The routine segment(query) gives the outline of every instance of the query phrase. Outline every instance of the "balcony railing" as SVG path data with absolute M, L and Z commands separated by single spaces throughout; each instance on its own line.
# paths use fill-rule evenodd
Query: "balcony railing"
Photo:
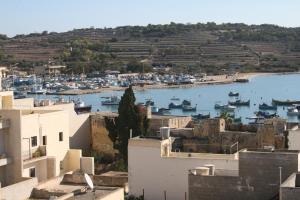
M 0 117 L 0 129 L 9 128 L 10 126 L 10 120 L 8 119 L 1 119 Z
M 23 160 L 25 161 L 37 158 L 42 157 L 47 155 L 46 150 L 46 146 L 44 145 L 39 146 L 36 150 L 35 148 L 33 151 L 33 149 L 25 151 L 24 150 L 22 157 L 23 155 Z

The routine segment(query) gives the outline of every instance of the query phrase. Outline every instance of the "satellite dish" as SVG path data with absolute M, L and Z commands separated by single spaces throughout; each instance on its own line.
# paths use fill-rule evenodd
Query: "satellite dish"
M 89 175 L 85 173 L 84 172 L 84 177 L 86 182 L 90 188 L 91 189 L 92 189 L 93 191 L 94 187 L 93 183 Z

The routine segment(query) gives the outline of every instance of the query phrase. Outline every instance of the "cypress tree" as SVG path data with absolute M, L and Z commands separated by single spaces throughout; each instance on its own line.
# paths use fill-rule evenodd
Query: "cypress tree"
M 128 155 L 128 141 L 130 137 L 130 130 L 132 130 L 132 136 L 134 137 L 146 134 L 149 126 L 149 121 L 145 115 L 145 114 L 140 111 L 138 107 L 135 103 L 136 99 L 131 85 L 125 91 L 123 95 L 119 104 L 118 111 L 119 116 L 114 119 L 110 119 L 106 118 L 105 120 L 106 124 L 106 128 L 108 129 L 110 138 L 114 143 L 115 148 L 118 150 L 121 156 L 125 163 L 127 163 Z

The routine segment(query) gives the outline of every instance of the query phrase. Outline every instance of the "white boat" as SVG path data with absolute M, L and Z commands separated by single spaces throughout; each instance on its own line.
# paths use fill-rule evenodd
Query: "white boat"
M 33 87 L 32 87 L 30 91 L 26 92 L 29 94 L 44 94 L 48 91 L 46 89 L 42 89 L 44 88 L 40 85 L 38 85 Z
M 290 107 L 289 109 L 288 107 L 287 115 L 290 116 L 299 116 L 300 113 L 298 109 L 294 107 Z
M 102 105 L 119 105 L 120 101 L 120 98 L 117 96 L 111 96 L 108 100 L 102 101 L 101 102 Z

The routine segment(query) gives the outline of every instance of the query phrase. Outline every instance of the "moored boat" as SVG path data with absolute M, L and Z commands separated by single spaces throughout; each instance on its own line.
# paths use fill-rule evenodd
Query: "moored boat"
M 227 95 L 231 97 L 235 96 L 239 96 L 239 93 L 238 92 L 234 92 L 230 91 L 231 92 Z
M 272 104 L 275 105 L 280 105 L 284 106 L 285 105 L 289 105 L 300 104 L 300 100 L 287 100 L 285 101 L 272 99 Z
M 229 101 L 228 104 L 234 106 L 250 106 L 250 100 L 246 101 L 238 100 L 234 101 Z
M 270 113 L 266 111 L 259 111 L 254 113 L 257 115 L 255 116 L 259 117 L 263 117 L 267 119 L 278 117 L 277 113 L 276 112 L 274 113 Z
M 277 110 L 277 106 L 275 105 L 269 105 L 265 103 L 261 104 L 259 104 L 259 109 L 262 110 Z
M 168 106 L 169 109 L 181 109 L 182 108 L 182 104 L 178 104 L 171 102 Z
M 173 101 L 180 101 L 180 98 L 174 96 L 170 99 Z
M 196 115 L 192 115 L 192 118 L 195 119 L 200 120 L 205 119 L 209 119 L 210 117 L 210 113 L 206 114 L 200 114 L 202 113 Z
M 197 105 L 194 107 L 193 107 L 189 105 L 183 105 L 182 107 L 182 111 L 185 112 L 193 112 L 197 110 L 197 107 L 196 109 Z
M 114 105 L 119 105 L 120 101 L 120 98 L 117 96 L 113 96 L 108 99 L 109 100 L 101 101 L 102 106 L 103 105 L 109 105 L 107 106 Z
M 191 101 L 187 100 L 183 100 L 182 102 L 182 106 L 191 106 Z
M 287 115 L 290 116 L 299 116 L 300 115 L 300 111 L 295 107 L 290 107 L 289 109 L 288 107 Z
M 74 109 L 77 114 L 86 113 L 87 113 L 91 112 L 92 106 L 90 105 L 85 105 L 85 103 L 79 99 L 76 101 L 74 101 Z

